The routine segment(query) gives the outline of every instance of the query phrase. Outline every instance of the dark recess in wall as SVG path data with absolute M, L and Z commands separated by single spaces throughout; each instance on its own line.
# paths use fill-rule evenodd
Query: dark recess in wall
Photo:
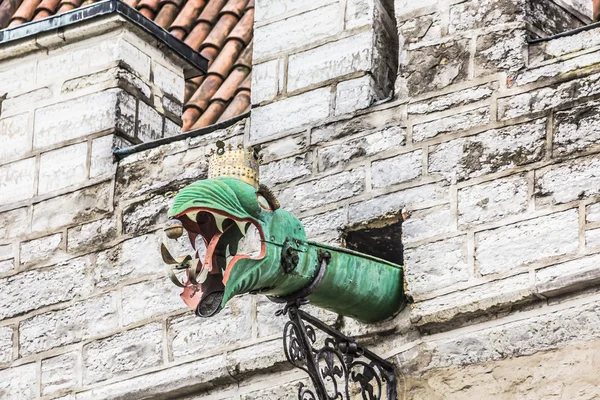
M 403 248 L 401 236 L 402 232 L 402 220 L 392 222 L 387 222 L 383 224 L 368 224 L 364 226 L 359 226 L 346 230 L 344 234 L 346 248 L 357 251 L 389 261 L 399 265 L 404 265 L 403 254 Z

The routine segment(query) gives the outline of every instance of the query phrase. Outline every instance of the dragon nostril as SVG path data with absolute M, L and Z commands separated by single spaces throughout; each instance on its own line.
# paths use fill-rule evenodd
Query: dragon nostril
M 164 229 L 164 231 L 167 237 L 171 239 L 177 239 L 183 235 L 183 231 L 184 229 L 182 223 L 177 219 L 172 219 L 168 220 Z

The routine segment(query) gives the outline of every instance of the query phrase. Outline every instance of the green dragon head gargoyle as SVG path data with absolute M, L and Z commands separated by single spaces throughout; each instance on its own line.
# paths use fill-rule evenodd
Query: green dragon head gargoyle
M 169 222 L 165 230 L 169 238 L 176 239 L 186 232 L 196 252 L 194 257 L 173 258 L 164 244 L 162 248 L 163 259 L 169 266 L 169 275 L 175 284 L 183 287 L 182 299 L 200 316 L 206 317 L 214 315 L 234 296 L 247 293 L 261 293 L 286 300 L 295 296 L 308 298 L 312 303 L 366 322 L 374 322 L 391 316 L 401 308 L 404 297 L 402 293 L 402 268 L 389 262 L 350 251 L 308 241 L 302 224 L 294 215 L 280 208 L 278 201 L 269 189 L 258 184 L 258 157 L 255 152 L 246 150 L 241 147 L 225 149 L 225 145 L 219 141 L 216 152 L 210 154 L 209 179 L 198 181 L 184 188 L 177 194 L 169 211 Z M 177 276 L 177 270 L 185 270 L 186 278 L 182 283 Z M 363 294 L 358 293 L 357 286 L 366 283 Z

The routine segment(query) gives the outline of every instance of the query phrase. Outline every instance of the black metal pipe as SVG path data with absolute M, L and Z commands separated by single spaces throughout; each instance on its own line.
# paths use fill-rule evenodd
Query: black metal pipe
M 161 139 L 136 145 L 121 149 L 114 150 L 113 155 L 119 160 L 131 154 L 150 149 L 184 139 L 191 138 L 207 134 L 219 129 L 223 129 L 231 126 L 241 120 L 250 116 L 250 111 L 238 116 L 204 128 L 202 128 L 166 138 Z
M 41 33 L 57 30 L 96 18 L 112 14 L 118 14 L 149 34 L 161 43 L 169 48 L 188 63 L 190 67 L 184 69 L 184 75 L 186 79 L 205 74 L 208 68 L 208 60 L 186 44 L 131 7 L 119 0 L 105 0 L 88 6 L 77 8 L 68 12 L 42 19 L 37 21 L 33 21 L 11 28 L 0 30 L 0 44 L 17 41 Z
M 548 37 L 533 39 L 528 40 L 528 44 L 534 44 L 549 41 L 556 39 L 573 35 L 586 31 L 598 28 L 600 27 L 600 22 L 597 22 L 581 27 L 568 31 L 553 35 Z

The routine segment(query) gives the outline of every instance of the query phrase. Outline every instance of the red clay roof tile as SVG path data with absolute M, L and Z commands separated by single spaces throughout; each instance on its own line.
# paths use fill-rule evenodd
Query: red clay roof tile
M 225 119 L 229 119 L 248 110 L 250 106 L 250 88 L 252 61 L 252 45 L 254 10 L 254 0 L 122 0 L 127 4 L 146 16 L 197 51 L 209 60 L 209 71 L 207 76 L 188 79 L 185 86 L 183 121 L 183 131 L 203 127 Z M 0 0 L 0 29 L 62 13 L 92 3 L 97 0 Z

